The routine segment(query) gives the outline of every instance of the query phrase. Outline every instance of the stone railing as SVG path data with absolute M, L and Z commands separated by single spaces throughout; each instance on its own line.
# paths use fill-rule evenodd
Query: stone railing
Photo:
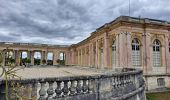
M 31 100 L 36 100 L 34 99 L 43 100 L 132 100 L 145 100 L 144 86 L 144 82 L 142 72 L 141 70 L 123 69 L 122 71 L 117 73 L 91 76 L 79 76 L 69 77 L 49 78 L 32 79 L 18 80 L 13 80 L 9 81 L 9 97 L 8 95 L 9 100 L 16 98 L 15 96 L 11 96 L 12 92 L 12 91 L 16 93 L 16 92 L 20 91 L 20 95 L 22 94 L 26 99 Z M 1 81 L 0 86 L 0 100 L 5 100 L 5 85 L 4 81 Z M 17 88 L 17 84 L 19 84 L 22 86 L 15 89 L 17 91 L 13 91 L 13 88 Z M 12 83 L 16 87 L 10 87 Z M 20 89 L 23 88 L 25 89 Z

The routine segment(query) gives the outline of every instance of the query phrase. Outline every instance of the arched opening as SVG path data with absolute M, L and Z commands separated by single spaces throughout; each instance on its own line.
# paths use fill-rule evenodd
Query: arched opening
M 60 65 L 65 65 L 65 53 L 64 52 L 60 52 L 58 62 Z
M 37 51 L 37 52 L 34 53 L 34 65 L 40 65 L 41 63 L 41 53 Z
M 116 65 L 116 45 L 115 41 L 113 41 L 112 46 L 112 67 L 114 68 Z
M 138 39 L 136 38 L 135 37 L 132 41 L 132 65 L 135 66 L 141 66 L 141 56 L 140 47 L 140 43 Z
M 5 54 L 5 66 L 8 66 L 10 64 L 15 63 L 14 54 L 12 50 L 7 50 Z
M 26 51 L 21 51 L 20 54 L 20 63 L 21 67 L 22 65 L 26 66 L 28 55 Z
M 160 45 L 161 47 L 161 42 L 157 39 L 156 38 L 153 42 L 153 66 L 157 67 L 160 66 L 161 66 L 161 60 L 160 62 L 161 58 L 161 50 Z
M 47 55 L 47 65 L 53 65 L 53 53 L 51 52 L 50 51 Z

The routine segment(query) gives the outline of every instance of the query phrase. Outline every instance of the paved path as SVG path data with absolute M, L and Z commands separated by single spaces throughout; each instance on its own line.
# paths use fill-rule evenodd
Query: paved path
M 15 73 L 19 76 L 21 76 L 21 78 L 40 78 L 53 77 L 57 77 L 72 76 L 77 76 L 94 75 L 99 74 L 104 72 L 105 71 L 95 69 L 95 68 L 84 67 L 76 66 L 59 67 L 52 66 L 44 67 L 32 66 L 34 67 L 29 68 L 25 68 L 19 67 L 17 67 L 21 69 L 19 70 Z M 1 68 L 0 71 L 0 75 L 2 71 L 2 70 Z

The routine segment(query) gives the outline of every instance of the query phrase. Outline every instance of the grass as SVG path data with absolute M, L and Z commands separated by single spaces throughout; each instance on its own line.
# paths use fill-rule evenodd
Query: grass
M 165 92 L 151 93 L 146 93 L 146 96 L 147 100 L 170 100 L 170 90 L 169 92 Z

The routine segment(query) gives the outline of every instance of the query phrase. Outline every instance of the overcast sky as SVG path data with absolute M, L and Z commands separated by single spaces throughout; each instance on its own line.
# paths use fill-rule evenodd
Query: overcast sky
M 129 4 L 128 0 L 0 0 L 0 42 L 25 42 L 36 43 L 59 44 L 71 44 L 76 43 L 84 39 L 89 36 L 91 32 L 95 31 L 95 29 L 113 20 L 121 15 L 129 15 Z M 131 16 L 139 17 L 138 16 L 165 20 L 170 21 L 170 0 L 131 0 Z

